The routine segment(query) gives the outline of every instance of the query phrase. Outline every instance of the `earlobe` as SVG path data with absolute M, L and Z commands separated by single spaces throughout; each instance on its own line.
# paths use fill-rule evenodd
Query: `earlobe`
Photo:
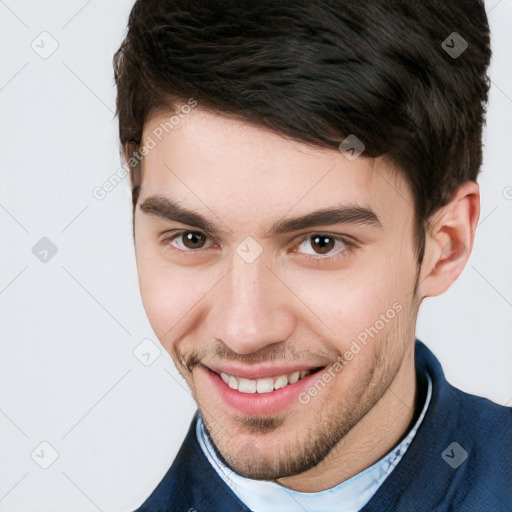
M 420 275 L 419 293 L 421 298 L 440 295 L 446 291 L 460 275 L 467 263 L 473 246 L 476 228 L 480 212 L 480 204 L 479 185 L 473 181 L 467 181 L 458 188 L 450 202 L 435 213 L 426 235 L 425 248 L 425 254 Z

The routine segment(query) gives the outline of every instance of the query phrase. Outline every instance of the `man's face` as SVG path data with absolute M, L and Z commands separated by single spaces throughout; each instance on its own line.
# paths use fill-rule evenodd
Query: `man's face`
M 239 473 L 255 478 L 270 479 L 300 473 L 319 463 L 347 432 L 361 430 L 368 412 L 384 401 L 391 385 L 398 382 L 413 344 L 417 308 L 413 296 L 417 267 L 413 241 L 413 201 L 409 188 L 384 160 L 360 157 L 352 161 L 341 151 L 314 149 L 247 124 L 196 109 L 158 142 L 153 132 L 169 115 L 153 116 L 145 126 L 143 141 L 150 135 L 158 144 L 145 157 L 144 181 L 135 213 L 135 245 L 141 295 L 151 326 L 190 387 L 212 440 L 224 460 Z M 208 221 L 204 226 L 195 218 L 178 217 L 166 199 Z M 305 222 L 287 222 L 321 210 L 341 211 Z

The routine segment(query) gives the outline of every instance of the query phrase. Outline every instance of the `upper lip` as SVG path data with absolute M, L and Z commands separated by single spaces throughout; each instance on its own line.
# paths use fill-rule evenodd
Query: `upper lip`
M 220 364 L 213 363 L 203 366 L 217 373 L 223 373 L 237 377 L 251 379 L 255 379 L 269 377 L 278 377 L 282 375 L 288 375 L 296 371 L 311 370 L 325 366 L 317 363 L 296 363 L 292 365 L 288 364 L 276 365 L 275 363 L 271 365 L 253 365 L 249 367 L 248 366 L 233 364 Z

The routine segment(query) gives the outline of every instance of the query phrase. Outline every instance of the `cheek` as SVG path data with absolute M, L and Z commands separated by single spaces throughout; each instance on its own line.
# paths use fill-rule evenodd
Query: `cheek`
M 141 298 L 150 324 L 162 344 L 166 347 L 175 336 L 177 332 L 184 328 L 196 305 L 204 293 L 201 284 L 194 278 L 192 273 L 167 261 L 155 250 L 149 245 L 141 241 L 137 249 L 137 268 Z
M 413 288 L 415 271 L 413 255 L 401 250 L 397 250 L 391 242 L 388 247 L 375 248 L 353 266 L 338 272 L 292 275 L 287 276 L 287 281 L 295 283 L 294 290 L 297 296 L 302 298 L 308 309 L 302 307 L 313 326 L 318 326 L 317 334 L 322 337 L 342 354 L 349 350 L 358 351 L 352 344 L 353 340 L 358 340 L 363 352 L 357 358 L 360 363 L 367 358 L 371 359 L 380 339 L 387 338 L 390 332 L 402 330 L 406 324 L 407 308 L 412 298 L 410 294 Z

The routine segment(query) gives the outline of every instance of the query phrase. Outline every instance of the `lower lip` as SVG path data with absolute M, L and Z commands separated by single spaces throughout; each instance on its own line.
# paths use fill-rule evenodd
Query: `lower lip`
M 243 393 L 235 389 L 230 388 L 216 372 L 214 372 L 203 366 L 201 369 L 205 372 L 212 387 L 217 393 L 221 401 L 229 407 L 239 413 L 257 416 L 274 414 L 282 411 L 298 400 L 298 396 L 312 385 L 312 383 L 320 378 L 323 370 L 318 371 L 303 378 L 293 384 L 289 384 L 283 388 L 267 393 Z

